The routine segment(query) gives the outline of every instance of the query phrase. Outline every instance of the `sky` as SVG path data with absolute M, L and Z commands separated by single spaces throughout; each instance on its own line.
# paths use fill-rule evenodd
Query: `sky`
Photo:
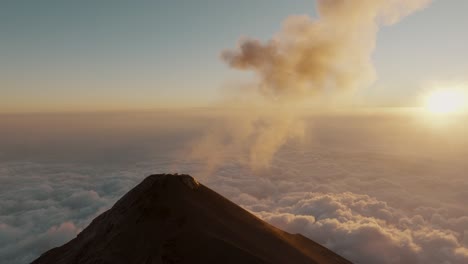
M 244 36 L 267 40 L 280 30 L 282 22 L 290 15 L 306 14 L 316 18 L 315 1 L 310 0 L 274 1 L 230 1 L 226 0 L 178 1 L 141 0 L 135 1 L 32 1 L 3 1 L 0 11 L 0 79 L 0 112 L 86 111 L 107 110 L 152 109 L 177 106 L 204 106 L 213 104 L 223 98 L 226 88 L 253 78 L 252 74 L 229 69 L 219 57 L 223 50 L 235 48 L 240 38 Z M 417 99 L 420 94 L 434 86 L 443 86 L 466 82 L 468 68 L 467 55 L 468 37 L 465 33 L 468 20 L 464 13 L 468 6 L 465 0 L 435 1 L 428 7 L 405 18 L 398 24 L 382 28 L 378 36 L 376 49 L 373 58 L 378 78 L 373 84 L 360 88 L 356 93 L 364 105 L 379 106 L 412 106 L 418 103 Z

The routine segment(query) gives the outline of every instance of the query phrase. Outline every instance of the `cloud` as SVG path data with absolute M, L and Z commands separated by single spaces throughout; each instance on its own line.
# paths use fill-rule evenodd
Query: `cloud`
M 1 247 L 0 254 L 2 257 L 2 263 L 29 263 L 36 257 L 48 250 L 59 245 L 61 245 L 67 242 L 76 236 L 80 230 L 71 222 L 64 222 L 59 225 L 50 227 L 49 229 L 42 233 L 34 234 L 36 231 L 33 226 L 23 227 L 21 231 L 17 226 L 9 226 L 5 224 L 0 224 L 0 232 L 2 239 L 0 242 Z
M 357 263 L 464 263 L 468 261 L 467 231 L 468 226 L 467 217 L 468 212 L 463 204 L 463 196 L 466 183 L 461 161 L 456 163 L 456 156 L 435 154 L 437 162 L 426 160 L 421 152 L 416 155 L 399 154 L 358 153 L 346 148 L 332 150 L 331 144 L 327 143 L 328 149 L 314 147 L 310 152 L 299 151 L 311 147 L 307 145 L 287 148 L 279 152 L 268 171 L 251 175 L 248 169 L 244 168 L 239 171 L 221 175 L 210 182 L 210 186 L 270 223 L 292 233 L 300 233 L 326 246 Z M 340 130 L 343 134 L 338 139 L 350 134 Z M 384 150 L 393 152 L 389 146 Z
M 104 144 L 112 147 L 114 159 L 102 158 L 92 162 L 83 162 L 80 155 L 74 160 L 70 158 L 53 163 L 37 158 L 28 162 L 0 160 L 0 264 L 27 264 L 42 253 L 71 239 L 96 216 L 114 204 L 116 200 L 151 173 L 177 172 L 191 174 L 206 185 L 273 224 L 294 233 L 298 232 L 359 263 L 466 263 L 466 253 L 468 246 L 468 209 L 465 204 L 468 187 L 466 158 L 468 147 L 465 137 L 468 127 L 450 127 L 442 143 L 440 139 L 441 131 L 430 133 L 418 124 L 413 126 L 413 117 L 375 116 L 328 116 L 306 119 L 305 141 L 287 141 L 273 157 L 268 168 L 254 171 L 234 152 L 227 152 L 225 161 L 213 173 L 213 177 L 203 177 L 203 163 L 187 160 L 180 143 L 205 133 L 212 118 L 202 119 L 198 118 L 184 124 L 167 125 L 162 128 L 167 133 L 156 133 L 159 142 L 166 142 L 162 149 L 157 143 L 152 150 L 147 149 L 155 137 L 151 131 L 160 129 L 143 126 L 145 133 L 128 133 L 129 139 L 114 140 L 96 132 L 82 135 L 92 142 L 102 139 L 101 145 L 89 146 L 85 154 L 98 152 Z M 40 153 L 54 152 L 47 143 L 40 147 Z M 139 152 L 130 152 L 123 142 L 131 142 Z M 56 140 L 65 143 L 67 135 Z M 195 132 L 189 136 L 179 130 Z M 140 162 L 117 162 L 128 159 Z M 141 155 L 148 152 L 155 153 L 151 156 Z M 77 134 L 74 140 L 82 142 Z
M 436 226 L 430 220 L 426 220 L 420 215 L 416 214 L 409 216 L 383 202 L 366 195 L 360 195 L 348 192 L 335 194 L 311 193 L 304 194 L 300 197 L 290 197 L 286 196 L 265 211 L 260 211 L 256 214 L 274 225 L 294 233 L 301 233 L 330 248 L 357 263 L 464 263 L 468 261 L 468 249 L 461 241 L 462 234 L 457 233 L 445 226 Z M 447 219 L 447 221 L 457 220 L 457 218 Z M 284 199 L 288 200 L 285 204 Z
M 45 164 L 18 162 L 11 163 L 0 163 L 2 169 L 0 193 L 0 264 L 28 263 L 49 249 L 61 245 L 75 237 L 81 230 L 89 224 L 92 219 L 109 207 L 135 183 L 130 177 L 121 178 L 117 177 L 108 182 L 106 177 L 94 176 L 96 171 L 90 171 L 83 167 L 59 164 Z

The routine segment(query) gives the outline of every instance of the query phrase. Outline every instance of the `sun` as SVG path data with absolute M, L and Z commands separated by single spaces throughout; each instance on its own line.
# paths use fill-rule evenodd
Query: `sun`
M 430 93 L 426 98 L 425 107 L 429 112 L 437 114 L 447 114 L 459 112 L 463 109 L 466 103 L 466 95 L 460 91 L 456 90 L 452 90 L 446 89 L 448 90 L 437 90 Z

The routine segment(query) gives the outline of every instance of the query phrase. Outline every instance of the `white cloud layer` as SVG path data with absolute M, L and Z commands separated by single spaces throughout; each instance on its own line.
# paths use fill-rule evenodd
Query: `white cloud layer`
M 40 139 L 30 139 L 34 144 L 24 148 L 27 153 L 50 153 L 51 159 L 26 157 L 29 161 L 18 159 L 20 150 L 13 147 L 18 144 L 11 135 L 0 139 L 4 151 L 0 161 L 0 264 L 17 264 L 28 263 L 40 254 L 73 238 L 96 216 L 108 208 L 120 197 L 151 173 L 170 172 L 190 173 L 205 184 L 269 222 L 292 233 L 301 233 L 357 263 L 468 263 L 468 209 L 465 203 L 468 199 L 468 167 L 463 160 L 467 155 L 466 129 L 460 128 L 434 133 L 418 125 L 413 127 L 408 119 L 380 117 L 339 117 L 310 121 L 306 139 L 302 142 L 288 143 L 275 155 L 270 168 L 253 172 L 243 165 L 242 159 L 235 155 L 226 157 L 227 162 L 215 172 L 215 178 L 203 174 L 203 164 L 189 162 L 181 153 L 183 144 L 191 138 L 181 131 L 182 125 L 168 125 L 163 128 L 156 126 L 130 132 L 120 131 L 119 139 L 105 137 L 98 131 L 91 131 L 84 135 L 86 142 L 100 142 L 89 149 L 82 147 L 84 139 L 75 134 L 72 142 L 78 142 L 74 150 L 78 160 L 60 154 L 67 146 L 68 131 L 62 137 L 55 135 L 55 140 L 61 143 L 50 151 L 50 140 L 40 145 Z M 81 157 L 92 157 L 93 161 L 89 162 Z M 196 130 L 191 124 L 189 129 Z

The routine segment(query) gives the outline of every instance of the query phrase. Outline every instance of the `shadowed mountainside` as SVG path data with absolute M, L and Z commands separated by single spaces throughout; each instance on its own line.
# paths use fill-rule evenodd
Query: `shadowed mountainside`
M 188 175 L 178 175 L 161 174 L 150 176 L 126 194 L 109 210 L 100 215 L 74 239 L 62 246 L 48 251 L 32 263 L 35 264 L 54 263 L 58 264 L 133 263 L 137 264 L 170 263 L 350 263 L 350 262 L 322 246 L 299 234 L 293 235 L 276 228 L 260 219 L 201 184 Z

